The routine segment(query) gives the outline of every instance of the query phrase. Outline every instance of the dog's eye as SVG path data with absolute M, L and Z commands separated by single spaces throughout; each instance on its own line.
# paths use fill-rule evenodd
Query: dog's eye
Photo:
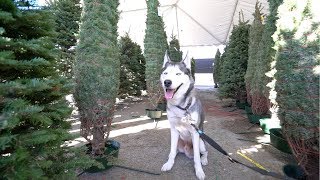
M 180 73 L 176 73 L 176 75 L 180 76 L 182 74 Z
M 165 72 L 162 74 L 166 75 L 169 73 Z

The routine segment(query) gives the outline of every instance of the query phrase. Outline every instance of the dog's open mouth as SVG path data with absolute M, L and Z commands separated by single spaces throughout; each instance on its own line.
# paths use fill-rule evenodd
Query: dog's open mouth
M 165 94 L 165 98 L 168 99 L 172 99 L 174 95 L 182 85 L 184 83 L 180 84 L 176 89 L 171 89 L 167 88 Z

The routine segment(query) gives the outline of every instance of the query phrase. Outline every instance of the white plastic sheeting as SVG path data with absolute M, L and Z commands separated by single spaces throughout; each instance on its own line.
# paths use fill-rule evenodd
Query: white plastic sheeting
M 160 4 L 159 13 L 163 18 L 165 25 L 165 29 L 169 42 L 172 35 L 178 38 L 183 51 L 189 51 L 189 55 L 196 58 L 213 58 L 217 47 L 221 50 L 223 49 L 223 45 L 228 41 L 228 38 L 232 30 L 233 25 L 238 23 L 239 13 L 242 9 L 245 20 L 252 20 L 255 7 L 256 0 L 159 0 Z M 123 36 L 126 32 L 136 42 L 143 47 L 144 31 L 145 33 L 146 26 L 145 22 L 147 13 L 145 0 L 120 0 L 120 4 L 119 9 L 120 13 L 120 19 L 118 25 L 118 29 L 119 35 Z M 268 12 L 268 4 L 267 0 L 260 0 L 265 14 Z

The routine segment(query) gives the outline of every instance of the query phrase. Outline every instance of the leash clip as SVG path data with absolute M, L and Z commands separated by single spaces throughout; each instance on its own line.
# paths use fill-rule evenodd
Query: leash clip
M 232 161 L 230 162 L 235 163 L 234 159 L 229 156 L 228 157 L 229 161 Z

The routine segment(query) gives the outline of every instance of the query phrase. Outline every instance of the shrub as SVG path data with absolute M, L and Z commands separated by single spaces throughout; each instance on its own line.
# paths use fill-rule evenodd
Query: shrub
M 221 69 L 220 59 L 221 55 L 221 54 L 218 48 L 217 50 L 214 61 L 213 72 L 213 77 L 215 85 L 215 87 L 218 87 L 219 81 L 219 77 L 220 79 L 219 73 Z
M 120 80 L 120 70 L 119 49 L 117 43 L 117 24 L 119 16 L 117 9 L 119 2 L 116 0 L 101 1 L 98 3 L 92 0 L 84 0 L 84 5 L 81 22 L 80 31 L 80 38 L 76 53 L 75 76 L 76 87 L 75 92 L 75 99 L 79 110 L 81 123 L 81 135 L 91 143 L 92 147 L 92 154 L 97 155 L 103 154 L 105 148 L 105 144 L 108 139 L 114 112 L 114 107 Z
M 244 78 L 247 67 L 248 55 L 248 46 L 249 42 L 248 38 L 250 25 L 242 19 L 243 20 L 239 19 L 239 24 L 234 27 L 228 45 L 225 52 L 224 51 L 225 56 L 223 60 L 221 72 L 220 86 L 219 95 L 224 98 L 232 98 L 242 102 L 246 102 L 246 94 Z
M 319 179 L 319 77 L 320 73 L 319 71 L 320 51 L 319 47 L 320 37 L 320 24 L 316 2 L 311 0 L 303 1 L 284 0 L 278 11 L 277 29 L 274 35 L 276 53 L 275 64 L 276 72 L 274 76 L 275 80 L 276 101 L 279 106 L 278 116 L 282 123 L 282 127 L 299 165 L 303 167 L 309 179 Z
M 71 115 L 71 111 L 64 97 L 71 92 L 72 87 L 68 81 L 63 77 L 59 76 L 55 68 L 57 60 L 55 53 L 55 45 L 52 40 L 55 33 L 52 25 L 54 21 L 49 12 L 42 10 L 29 10 L 19 11 L 14 5 L 12 0 L 0 0 L 0 96 L 0 165 L 1 179 L 61 179 L 75 178 L 75 169 L 89 167 L 92 163 L 88 157 L 78 149 L 74 149 L 66 146 L 65 141 L 69 140 L 73 137 L 68 133 L 71 124 L 65 119 Z
M 147 0 L 147 11 L 146 30 L 145 34 L 144 43 L 145 48 L 144 50 L 144 54 L 146 61 L 146 80 L 147 90 L 150 102 L 150 105 L 156 108 L 158 101 L 162 99 L 161 97 L 163 93 L 162 94 L 162 89 L 160 85 L 160 81 L 159 80 L 163 63 L 163 60 L 165 52 L 168 48 L 166 34 L 164 30 L 164 24 L 161 17 L 158 14 L 158 8 L 159 4 L 158 0 Z
M 146 88 L 145 75 L 145 59 L 143 55 L 142 56 L 142 51 L 139 45 L 138 44 L 133 42 L 127 34 L 123 38 L 122 36 L 119 42 L 120 50 L 120 61 L 121 65 L 120 72 L 120 85 L 118 93 L 121 97 L 134 96 L 140 96 L 141 94 L 141 90 L 145 90 Z

